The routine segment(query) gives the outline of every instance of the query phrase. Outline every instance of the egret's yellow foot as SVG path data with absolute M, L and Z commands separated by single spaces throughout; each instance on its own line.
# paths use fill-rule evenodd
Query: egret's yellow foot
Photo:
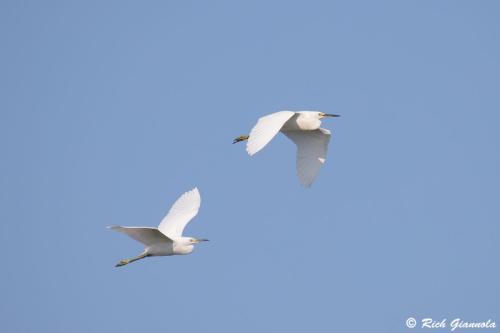
M 124 260 L 126 259 L 122 260 L 114 266 L 117 267 L 118 267 L 126 265 L 130 263 L 130 260 Z
M 244 141 L 248 140 L 249 136 L 247 135 L 242 135 L 238 137 L 233 140 L 233 144 L 243 141 Z

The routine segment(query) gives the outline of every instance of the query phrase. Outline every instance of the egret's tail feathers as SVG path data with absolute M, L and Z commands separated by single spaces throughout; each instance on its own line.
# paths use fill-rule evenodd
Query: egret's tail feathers
M 238 137 L 233 140 L 233 144 L 244 141 L 248 140 L 249 136 L 247 135 L 242 135 Z

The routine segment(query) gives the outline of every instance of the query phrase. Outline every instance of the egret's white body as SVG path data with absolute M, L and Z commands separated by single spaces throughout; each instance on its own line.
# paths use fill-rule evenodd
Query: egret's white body
M 297 155 L 296 162 L 297 174 L 301 184 L 308 187 L 312 184 L 326 160 L 328 145 L 332 134 L 329 130 L 321 128 L 321 119 L 325 117 L 338 117 L 338 115 L 326 114 L 321 112 L 311 111 L 303 111 L 299 112 L 287 111 L 281 111 L 260 118 L 248 136 L 241 136 L 235 139 L 234 143 L 242 141 L 248 140 L 246 149 L 249 155 L 253 155 L 262 149 L 280 132 L 284 134 L 296 144 L 297 148 Z
M 183 237 L 182 233 L 189 221 L 197 215 L 201 201 L 200 195 L 198 189 L 194 189 L 183 194 L 174 204 L 168 213 L 163 219 L 157 228 L 149 227 L 137 227 L 109 226 L 110 229 L 127 234 L 130 237 L 142 243 L 146 246 L 144 252 L 137 257 L 120 261 L 116 266 L 122 266 L 134 261 L 151 256 L 160 256 L 181 255 L 190 254 L 194 248 L 194 244 L 208 240 L 204 239 L 197 239 L 190 237 Z

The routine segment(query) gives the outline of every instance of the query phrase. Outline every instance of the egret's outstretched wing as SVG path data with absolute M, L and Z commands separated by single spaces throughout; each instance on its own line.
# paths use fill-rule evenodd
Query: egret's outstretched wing
M 144 227 L 134 227 L 112 226 L 108 226 L 109 229 L 124 233 L 130 237 L 142 243 L 147 246 L 150 246 L 154 244 L 161 243 L 172 242 L 172 240 L 161 232 L 156 228 Z
M 291 117 L 295 115 L 295 112 L 289 111 L 281 111 L 260 118 L 257 123 L 252 129 L 250 133 L 246 149 L 249 155 L 253 155 L 259 151 L 269 143 L 272 139 L 280 130 L 283 126 Z
M 174 238 L 181 237 L 185 227 L 192 218 L 197 215 L 200 206 L 201 200 L 199 192 L 197 188 L 196 188 L 183 194 L 173 205 L 168 213 L 161 222 L 158 228 L 161 232 L 170 237 Z
M 283 133 L 297 145 L 297 157 L 296 162 L 297 174 L 301 184 L 307 187 L 311 186 L 319 171 L 322 165 L 325 163 L 329 141 L 331 137 L 330 131 L 325 129 L 320 128 L 313 131 L 288 131 Z

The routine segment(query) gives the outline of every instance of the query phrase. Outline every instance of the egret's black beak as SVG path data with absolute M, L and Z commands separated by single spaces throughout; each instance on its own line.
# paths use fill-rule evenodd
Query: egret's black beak
M 197 241 L 198 243 L 203 242 L 210 241 L 207 239 L 197 239 Z
M 332 114 L 324 114 L 324 117 L 340 117 L 340 115 Z

